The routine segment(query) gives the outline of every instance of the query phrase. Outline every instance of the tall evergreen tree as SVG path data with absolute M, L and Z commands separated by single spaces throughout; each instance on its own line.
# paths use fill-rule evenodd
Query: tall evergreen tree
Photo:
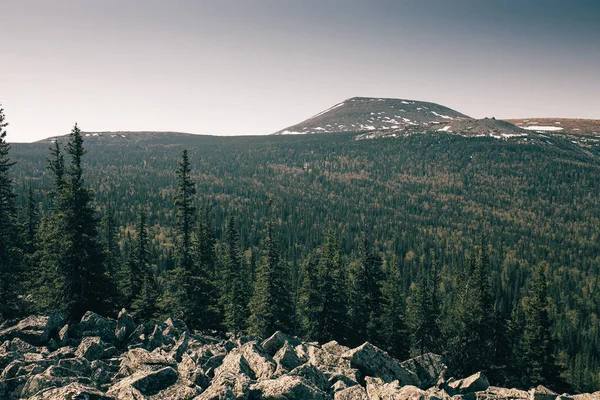
M 406 298 L 401 285 L 401 272 L 396 256 L 389 262 L 386 274 L 386 278 L 382 286 L 383 299 L 381 324 L 381 328 L 383 332 L 383 338 L 384 348 L 394 357 L 401 360 L 409 358 L 410 340 L 406 323 Z
M 287 266 L 281 259 L 277 242 L 274 236 L 274 224 L 272 214 L 272 201 L 270 200 L 271 215 L 267 224 L 267 229 L 263 253 L 258 263 L 254 285 L 253 295 L 249 306 L 250 310 L 249 327 L 250 333 L 263 337 L 271 334 L 277 330 L 290 332 L 293 324 L 293 308 L 292 295 L 289 290 L 290 285 L 289 272 Z
M 6 318 L 18 314 L 17 302 L 19 292 L 21 288 L 19 277 L 21 256 L 18 244 L 18 232 L 16 226 L 16 219 L 15 196 L 12 186 L 12 180 L 9 175 L 11 167 L 15 164 L 9 157 L 10 147 L 6 140 L 7 133 L 5 128 L 8 124 L 5 120 L 4 110 L 0 107 L 0 316 Z
M 431 264 L 428 269 L 422 268 L 423 273 L 418 282 L 414 284 L 408 304 L 408 319 L 410 323 L 411 341 L 412 354 L 416 355 L 420 355 L 430 352 L 439 352 L 441 349 L 441 301 L 439 292 L 440 276 L 437 258 L 433 254 Z
M 97 227 L 99 222 L 92 204 L 93 198 L 91 191 L 85 187 L 83 176 L 83 157 L 85 153 L 80 129 L 75 125 L 70 135 L 66 150 L 70 157 L 70 165 L 65 169 L 64 159 L 57 141 L 52 151 L 50 161 L 50 168 L 54 175 L 55 189 L 53 214 L 46 219 L 44 227 L 45 231 L 41 237 L 42 245 L 40 259 L 47 272 L 44 276 L 50 281 L 44 282 L 49 290 L 44 292 L 50 296 L 44 300 L 43 309 L 58 303 L 71 320 L 78 320 L 87 310 L 107 314 L 110 310 L 110 299 L 107 299 L 107 289 L 112 285 L 105 272 L 104 255 L 98 237 Z
M 223 283 L 222 303 L 224 308 L 224 324 L 228 331 L 233 332 L 240 332 L 245 330 L 248 317 L 247 302 L 244 283 L 244 274 L 241 250 L 239 246 L 239 235 L 236 228 L 233 216 L 230 216 L 228 220 L 225 234 L 224 255 L 222 263 L 223 275 L 224 278 Z
M 299 278 L 300 282 L 298 292 L 298 317 L 301 336 L 308 339 L 317 340 L 317 338 L 322 336 L 322 309 L 323 305 L 320 279 L 318 273 L 317 274 L 320 255 L 317 251 L 313 251 L 306 256 L 300 267 Z
M 129 308 L 140 295 L 143 285 L 148 279 L 147 275 L 152 273 L 150 265 L 149 238 L 147 228 L 147 218 L 145 210 L 141 209 L 136 226 L 136 237 L 126 264 L 126 272 L 122 280 L 124 284 L 123 291 L 127 305 Z
M 522 339 L 521 348 L 523 352 L 524 384 L 531 385 L 545 384 L 552 385 L 555 389 L 560 390 L 563 384 L 560 375 L 561 369 L 556 363 L 554 356 L 554 342 L 552 336 L 552 326 L 549 314 L 549 306 L 547 290 L 546 273 L 547 263 L 540 263 L 534 274 L 529 295 L 525 300 L 525 324 Z
M 193 328 L 212 329 L 218 328 L 220 323 L 217 302 L 218 295 L 209 266 L 204 264 L 201 259 L 197 262 L 193 259 L 199 244 L 194 243 L 194 228 L 196 220 L 194 202 L 196 191 L 191 175 L 191 169 L 187 150 L 184 150 L 177 171 L 177 192 L 175 197 L 176 215 L 176 225 L 178 233 L 178 252 L 177 256 L 178 264 L 176 268 L 169 272 L 167 279 L 167 287 L 161 301 L 161 307 L 164 312 L 183 320 Z
M 101 240 L 105 255 L 105 263 L 107 272 L 111 277 L 115 277 L 121 269 L 121 251 L 119 245 L 119 226 L 114 212 L 111 206 L 108 205 L 104 216 L 101 223 L 102 240 Z
M 346 342 L 348 332 L 347 321 L 347 307 L 345 295 L 347 289 L 346 284 L 346 274 L 342 263 L 341 248 L 338 236 L 331 228 L 326 234 L 324 244 L 321 251 L 321 256 L 317 268 L 317 272 L 322 302 L 319 308 L 321 312 L 318 323 L 321 328 L 321 332 L 315 339 L 322 341 L 331 340 L 336 340 L 340 342 Z
M 459 290 L 452 315 L 452 328 L 449 334 L 449 351 L 448 358 L 449 364 L 456 374 L 462 375 L 469 375 L 480 370 L 489 370 L 493 357 L 495 329 L 493 296 L 491 285 L 489 256 L 485 238 L 482 236 L 473 258 L 468 258 L 464 271 L 460 275 Z
M 26 255 L 31 256 L 35 251 L 35 238 L 39 227 L 40 219 L 37 202 L 34 196 L 33 187 L 29 183 L 28 187 L 26 203 L 23 207 L 22 214 L 23 238 L 24 238 L 23 245 L 24 251 Z
M 382 340 L 380 326 L 382 296 L 381 287 L 384 277 L 382 267 L 382 260 L 374 251 L 372 244 L 367 233 L 363 232 L 359 249 L 359 259 L 354 265 L 351 284 L 350 295 L 351 302 L 349 313 L 353 330 L 350 342 L 354 344 L 358 344 L 362 341 L 367 340 L 377 345 L 382 345 Z

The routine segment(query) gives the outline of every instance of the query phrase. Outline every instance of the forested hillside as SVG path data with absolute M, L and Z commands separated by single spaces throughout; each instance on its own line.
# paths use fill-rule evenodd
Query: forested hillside
M 440 132 L 396 138 L 356 141 L 351 133 L 303 136 L 238 137 L 230 138 L 176 134 L 131 134 L 84 136 L 76 129 L 57 143 L 15 144 L 2 157 L 0 173 L 12 178 L 18 210 L 0 209 L 0 215 L 14 214 L 11 231 L 3 230 L 3 249 L 2 282 L 14 282 L 15 265 L 20 265 L 18 290 L 1 292 L 14 305 L 3 309 L 4 318 L 60 306 L 74 318 L 86 310 L 113 314 L 125 305 L 143 320 L 174 314 L 196 329 L 244 331 L 264 336 L 278 329 L 316 340 L 334 339 L 353 346 L 368 339 L 398 357 L 432 351 L 443 353 L 454 374 L 462 376 L 484 369 L 494 383 L 525 387 L 545 383 L 559 390 L 592 391 L 600 389 L 600 292 L 599 287 L 600 165 L 597 148 L 584 148 L 557 136 L 533 142 L 452 135 Z M 89 290 L 71 290 L 68 274 L 51 275 L 60 270 L 83 276 Z M 101 281 L 104 297 L 92 290 Z M 85 304 L 74 293 L 86 293 Z

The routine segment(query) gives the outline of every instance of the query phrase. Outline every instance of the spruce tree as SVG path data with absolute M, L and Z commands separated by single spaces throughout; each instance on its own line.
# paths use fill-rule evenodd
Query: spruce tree
M 321 316 L 323 312 L 323 294 L 321 290 L 321 284 L 318 272 L 317 274 L 320 255 L 317 251 L 313 251 L 306 256 L 300 267 L 299 278 L 300 282 L 298 292 L 298 317 L 300 328 L 300 335 L 306 339 L 315 340 L 322 336 L 322 320 Z
M 551 385 L 558 391 L 563 384 L 560 376 L 561 368 L 555 363 L 554 352 L 554 342 L 552 336 L 552 325 L 549 314 L 549 306 L 547 290 L 546 273 L 547 264 L 540 262 L 533 277 L 529 295 L 525 300 L 525 324 L 522 338 L 521 347 L 523 352 L 524 384 L 531 385 Z
M 325 241 L 321 251 L 321 256 L 317 268 L 319 288 L 321 295 L 320 314 L 318 322 L 321 330 L 319 334 L 315 339 L 322 341 L 335 340 L 339 342 L 346 342 L 348 332 L 347 321 L 347 307 L 345 295 L 346 291 L 346 274 L 342 263 L 341 248 L 338 236 L 331 228 L 325 235 Z
M 230 216 L 228 220 L 225 234 L 224 251 L 224 255 L 222 264 L 224 280 L 222 299 L 222 303 L 224 308 L 224 324 L 228 331 L 233 332 L 240 332 L 245 330 L 248 317 L 247 302 L 244 283 L 244 274 L 241 250 L 239 246 L 239 235 L 236 228 L 233 216 Z
M 217 329 L 220 325 L 219 314 L 217 304 L 218 295 L 211 272 L 211 266 L 205 265 L 200 259 L 197 263 L 193 258 L 199 245 L 194 243 L 194 228 L 196 219 L 195 215 L 194 198 L 196 191 L 191 175 L 191 169 L 187 150 L 184 150 L 177 171 L 177 191 L 175 196 L 176 216 L 176 226 L 178 234 L 177 247 L 177 267 L 168 273 L 166 290 L 161 300 L 161 307 L 163 312 L 185 321 L 190 327 L 198 329 Z
M 64 277 L 60 291 L 60 302 L 72 320 L 78 319 L 87 311 L 93 311 L 104 314 L 108 314 L 111 300 L 106 298 L 107 288 L 112 286 L 105 272 L 104 255 L 98 237 L 98 227 L 99 221 L 92 205 L 93 197 L 92 192 L 85 187 L 83 176 L 83 157 L 85 153 L 80 129 L 75 125 L 69 137 L 66 149 L 67 153 L 70 157 L 70 164 L 66 171 L 65 181 L 63 189 L 64 202 L 61 217 L 66 228 L 64 233 L 67 246 L 63 264 L 61 268 Z M 107 293 L 113 293 L 112 289 Z
M 488 251 L 485 239 L 482 235 L 474 257 L 467 258 L 466 266 L 459 279 L 459 289 L 452 312 L 451 329 L 449 333 L 449 347 L 448 362 L 454 373 L 463 376 L 470 375 L 478 371 L 490 369 L 493 356 L 494 338 L 495 334 L 494 305 L 490 275 L 490 264 Z
M 381 325 L 383 336 L 384 349 L 394 357 L 401 360 L 409 358 L 410 342 L 406 322 L 406 298 L 401 285 L 401 272 L 399 266 L 398 261 L 395 257 L 389 262 L 386 274 L 386 278 L 382 286 L 383 299 Z
M 147 228 L 147 218 L 145 210 L 141 209 L 136 227 L 136 238 L 126 264 L 127 269 L 124 279 L 125 285 L 123 291 L 125 295 L 126 303 L 129 308 L 140 295 L 143 285 L 148 279 L 147 275 L 151 275 L 154 280 L 153 272 L 151 270 L 149 256 L 149 240 Z
M 15 316 L 18 312 L 18 296 L 21 289 L 20 269 L 21 255 L 19 248 L 16 220 L 15 196 L 12 186 L 12 180 L 9 175 L 11 167 L 15 164 L 9 157 L 10 147 L 6 140 L 7 131 L 6 130 L 7 124 L 3 110 L 0 104 L 0 316 L 4 318 Z
M 350 338 L 350 342 L 357 345 L 366 340 L 380 346 L 382 343 L 382 338 L 380 326 L 382 296 L 381 287 L 384 278 L 383 274 L 381 258 L 375 253 L 371 242 L 367 233 L 363 232 L 359 249 L 359 258 L 353 266 L 350 297 L 351 301 L 349 313 L 352 326 L 352 334 Z
M 108 205 L 104 216 L 101 223 L 101 233 L 102 231 L 101 240 L 102 245 L 105 255 L 105 263 L 107 272 L 112 278 L 116 278 L 122 267 L 121 254 L 119 243 L 119 226 L 114 212 L 111 206 Z
M 277 242 L 274 236 L 274 225 L 272 215 L 272 202 L 270 199 L 269 204 L 271 215 L 267 224 L 267 230 L 263 248 L 263 253 L 258 262 L 252 299 L 249 306 L 250 310 L 249 327 L 250 333 L 264 337 L 269 335 L 278 330 L 288 332 L 292 331 L 293 317 L 293 308 L 292 295 L 289 290 L 290 285 L 289 272 L 286 264 L 281 259 Z
M 408 302 L 408 319 L 410 323 L 411 341 L 411 352 L 415 355 L 420 355 L 430 352 L 439 352 L 441 349 L 441 301 L 439 292 L 440 278 L 437 258 L 432 254 L 432 259 L 427 272 L 425 267 L 422 269 L 423 273 L 418 281 L 413 286 L 411 295 Z

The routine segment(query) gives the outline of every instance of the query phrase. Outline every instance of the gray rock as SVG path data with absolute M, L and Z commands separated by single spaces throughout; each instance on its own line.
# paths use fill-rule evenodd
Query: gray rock
M 112 398 L 106 396 L 100 391 L 94 388 L 78 383 L 71 383 L 64 387 L 52 389 L 44 392 L 31 398 L 31 400 L 85 400 L 112 400 Z
M 115 396 L 127 387 L 131 387 L 135 389 L 145 396 L 149 396 L 154 395 L 176 383 L 178 379 L 177 371 L 170 367 L 165 367 L 158 370 L 148 372 L 144 371 L 136 373 L 133 375 L 122 380 L 108 390 L 107 395 L 110 396 Z
M 235 349 L 227 355 L 223 360 L 222 364 L 215 370 L 214 375 L 216 377 L 226 372 L 236 375 L 245 375 L 251 378 L 251 379 L 255 379 L 255 375 L 248 362 L 240 351 L 239 349 Z
M 64 322 L 64 317 L 58 313 L 51 313 L 44 316 L 43 315 L 31 316 L 18 322 L 17 324 L 0 331 L 0 342 L 3 342 L 17 338 L 21 339 L 30 344 L 40 346 L 47 344 L 52 334 L 56 334 Z
M 286 341 L 284 345 L 278 351 L 273 358 L 278 366 L 278 370 L 281 365 L 283 371 L 289 371 L 303 364 L 303 362 L 298 356 L 293 347 Z
M 334 394 L 334 400 L 368 400 L 366 389 L 359 385 L 355 385 L 339 391 Z
M 273 356 L 283 347 L 286 342 L 295 347 L 301 343 L 300 339 L 293 337 L 281 332 L 282 331 L 277 331 L 270 337 L 262 342 L 261 346 L 265 351 L 268 355 Z
M 276 365 L 274 361 L 262 348 L 258 346 L 256 342 L 250 342 L 243 345 L 239 350 L 248 363 L 253 372 L 254 377 L 258 380 L 268 379 L 272 377 L 276 369 Z
M 189 336 L 187 332 L 184 332 L 180 337 L 179 339 L 173 347 L 172 350 L 172 356 L 176 361 L 180 362 L 184 353 L 187 351 L 189 343 Z
M 556 400 L 559 395 L 555 392 L 544 386 L 540 385 L 536 387 L 537 388 L 531 390 L 529 400 Z
M 276 379 L 262 381 L 255 384 L 250 387 L 249 399 L 276 399 L 299 400 L 323 400 L 327 398 L 326 394 L 309 384 L 304 378 L 297 376 L 284 376 Z
M 211 383 L 211 385 L 195 400 L 212 400 L 235 399 L 247 399 L 251 380 L 247 375 L 237 374 L 225 370 L 217 374 Z
M 100 359 L 103 355 L 104 351 L 104 347 L 102 341 L 100 337 L 85 337 L 81 342 L 75 353 L 75 357 L 83 357 L 91 361 Z
M 135 330 L 137 326 L 132 316 L 123 308 L 119 313 L 117 318 L 115 336 L 119 339 L 120 335 L 120 341 L 126 340 Z
M 401 367 L 415 374 L 419 380 L 418 386 L 423 389 L 426 389 L 436 384 L 445 374 L 447 370 L 447 366 L 442 362 L 442 356 L 432 353 L 428 353 L 400 363 Z
M 58 367 L 66 368 L 67 369 L 76 372 L 78 376 L 91 376 L 91 365 L 90 361 L 86 358 L 82 357 L 76 357 L 74 358 L 62 359 L 58 361 Z
M 117 322 L 101 316 L 93 312 L 88 311 L 82 318 L 80 323 L 74 324 L 69 327 L 68 333 L 69 337 L 80 339 L 85 337 L 94 336 L 100 337 L 104 342 L 113 343 L 116 341 L 115 331 L 117 324 Z
M 420 381 L 415 373 L 404 368 L 394 359 L 385 352 L 367 342 L 359 347 L 348 351 L 341 356 L 350 361 L 351 367 L 356 368 L 360 371 L 363 376 L 368 376 L 381 378 L 384 382 L 389 383 L 398 380 L 402 386 L 407 385 L 419 385 Z
M 462 394 L 473 393 L 488 390 L 489 384 L 487 377 L 481 371 L 466 378 L 455 381 L 448 383 L 448 392 L 453 395 L 458 394 Z
M 411 385 L 401 386 L 397 380 L 386 384 L 382 379 L 378 378 L 366 377 L 366 389 L 369 400 L 426 400 L 427 396 L 426 392 L 419 388 Z

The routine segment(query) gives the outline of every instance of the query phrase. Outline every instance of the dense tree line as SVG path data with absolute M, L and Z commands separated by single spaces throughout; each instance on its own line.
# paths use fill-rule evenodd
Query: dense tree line
M 77 126 L 70 135 L 64 152 L 59 141 L 54 142 L 48 162 L 52 183 L 51 200 L 38 209 L 34 190 L 28 190 L 27 200 L 19 211 L 8 174 L 12 164 L 5 141 L 0 166 L 4 165 L 3 210 L 7 223 L 2 225 L 2 278 L 13 279 L 17 268 L 29 281 L 3 285 L 2 295 L 12 307 L 2 311 L 5 318 L 28 312 L 49 310 L 58 304 L 74 320 L 88 309 L 112 315 L 121 307 L 131 308 L 140 319 L 154 319 L 172 315 L 182 319 L 195 329 L 240 331 L 265 336 L 278 329 L 319 341 L 335 340 L 352 346 L 368 340 L 400 358 L 431 351 L 444 354 L 454 374 L 461 375 L 484 369 L 495 383 L 523 387 L 544 382 L 559 390 L 572 383 L 574 390 L 592 390 L 599 386 L 595 342 L 590 342 L 584 358 L 581 354 L 560 370 L 561 348 L 556 341 L 560 321 L 553 321 L 553 308 L 558 300 L 549 290 L 550 266 L 542 262 L 531 268 L 530 279 L 501 276 L 523 273 L 492 262 L 493 242 L 484 236 L 455 252 L 435 241 L 408 249 L 400 243 L 416 234 L 400 232 L 398 237 L 381 238 L 383 228 L 358 220 L 360 234 L 349 237 L 341 222 L 327 218 L 312 225 L 312 239 L 301 241 L 298 232 L 282 230 L 287 213 L 285 201 L 264 199 L 265 208 L 258 218 L 226 195 L 224 204 L 209 202 L 194 178 L 188 152 L 184 150 L 173 176 L 170 210 L 152 205 L 134 208 L 135 225 L 121 220 L 110 204 L 94 203 L 94 197 L 83 181 L 83 139 Z M 153 229 L 147 212 L 163 214 L 161 227 L 173 227 L 165 231 Z

